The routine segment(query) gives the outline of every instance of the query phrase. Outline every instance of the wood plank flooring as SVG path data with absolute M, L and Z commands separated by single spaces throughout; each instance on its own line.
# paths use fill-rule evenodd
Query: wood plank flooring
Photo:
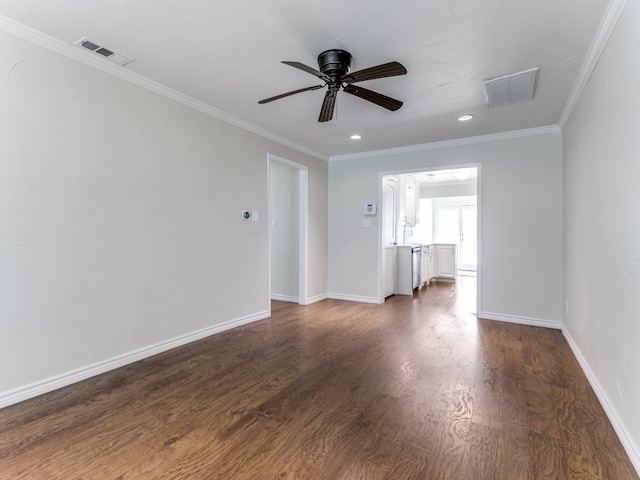
M 14 406 L 0 410 L 0 479 L 367 479 L 616 479 L 639 479 L 560 331 L 477 320 L 473 314 L 474 279 L 461 278 L 458 285 L 435 284 L 412 296 L 391 297 L 385 305 L 368 305 L 329 300 L 305 307 L 274 301 L 272 318 L 226 332 Z

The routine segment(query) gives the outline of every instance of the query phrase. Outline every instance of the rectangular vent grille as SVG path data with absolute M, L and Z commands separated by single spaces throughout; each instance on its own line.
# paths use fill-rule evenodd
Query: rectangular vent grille
M 82 47 L 102 56 L 102 57 L 106 58 L 112 62 L 123 66 L 127 64 L 132 62 L 133 60 L 121 54 L 115 52 L 87 39 L 88 38 L 84 37 L 73 43 L 76 45 Z
M 487 106 L 490 108 L 533 99 L 539 67 L 524 71 L 484 80 L 483 84 Z
M 83 41 L 82 41 L 81 45 L 86 48 L 93 51 L 97 50 L 99 47 L 99 46 L 87 40 Z
M 115 53 L 105 48 L 102 47 L 94 51 L 97 51 L 95 52 L 102 55 L 106 57 L 109 57 Z

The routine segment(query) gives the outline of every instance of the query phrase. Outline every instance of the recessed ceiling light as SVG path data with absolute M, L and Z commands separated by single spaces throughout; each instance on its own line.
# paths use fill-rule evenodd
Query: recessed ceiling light
M 453 176 L 457 179 L 462 181 L 467 179 L 471 176 L 471 172 L 468 170 L 458 170 L 453 173 Z
M 350 136 L 350 139 L 355 140 L 361 140 L 362 138 L 362 136 L 358 134 L 354 134 Z
M 472 114 L 465 114 L 458 117 L 458 120 L 462 122 L 465 121 L 471 120 L 475 116 Z

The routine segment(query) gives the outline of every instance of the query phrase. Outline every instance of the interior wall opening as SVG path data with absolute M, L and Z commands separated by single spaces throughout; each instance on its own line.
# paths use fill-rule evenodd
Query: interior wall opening
M 381 196 L 381 283 L 382 299 L 392 295 L 413 295 L 432 282 L 451 282 L 457 285 L 459 276 L 478 276 L 478 261 L 480 248 L 478 223 L 479 209 L 478 192 L 479 166 L 462 166 L 454 168 L 450 167 L 420 172 L 405 172 L 382 175 Z M 479 304 L 476 289 L 464 289 L 475 296 L 473 303 Z M 479 284 L 479 279 L 475 279 L 476 288 Z
M 308 169 L 304 166 L 270 154 L 269 162 L 269 300 L 278 300 L 303 304 L 307 304 L 307 222 L 308 188 Z

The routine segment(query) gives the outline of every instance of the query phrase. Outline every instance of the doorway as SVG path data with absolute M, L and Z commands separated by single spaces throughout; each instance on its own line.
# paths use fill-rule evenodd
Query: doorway
M 307 226 L 308 204 L 308 168 L 303 165 L 269 154 L 268 159 L 269 199 L 268 237 L 269 249 L 269 300 L 277 300 L 297 303 L 303 305 L 307 303 Z
M 438 203 L 435 208 L 435 242 L 440 243 L 449 243 L 457 245 L 458 257 L 457 267 L 459 271 L 469 273 L 477 271 L 477 204 L 463 204 L 470 201 L 475 202 L 475 196 L 471 199 L 440 199 L 443 201 L 452 203 Z
M 415 245 L 455 244 L 457 253 L 454 269 L 460 275 L 475 277 L 464 281 L 468 284 L 470 280 L 475 284 L 473 289 L 462 289 L 459 293 L 473 290 L 471 302 L 476 305 L 475 311 L 480 311 L 480 296 L 481 274 L 478 260 L 480 252 L 480 217 L 481 213 L 480 164 L 467 164 L 437 168 L 430 170 L 380 172 L 380 211 L 379 300 L 381 304 L 392 291 L 390 284 L 394 274 L 399 274 L 398 244 Z M 456 291 L 462 282 L 456 282 Z

